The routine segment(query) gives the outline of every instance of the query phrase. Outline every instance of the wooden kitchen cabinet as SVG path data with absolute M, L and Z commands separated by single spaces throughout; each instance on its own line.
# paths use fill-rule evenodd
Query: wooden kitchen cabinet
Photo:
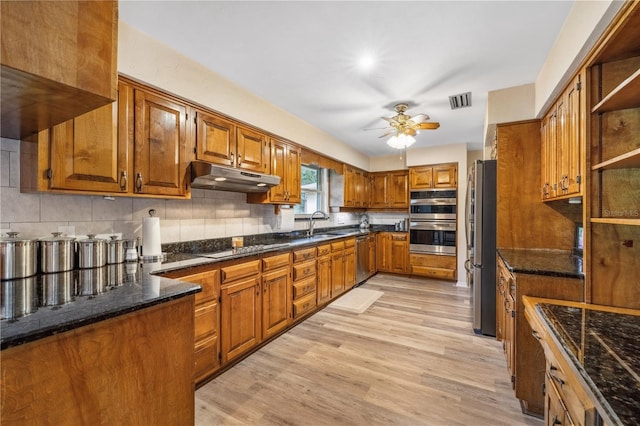
M 346 288 L 345 281 L 345 270 L 344 247 L 344 241 L 340 241 L 331 243 L 331 298 L 333 299 L 345 292 Z
M 295 321 L 316 308 L 317 290 L 316 247 L 308 247 L 293 251 L 293 264 L 292 268 L 293 282 L 293 317 Z
M 182 270 L 163 274 L 163 276 L 201 285 L 202 291 L 195 294 L 194 331 L 194 381 L 197 385 L 215 373 L 221 367 L 220 338 L 220 274 L 218 269 L 186 274 Z
M 262 338 L 267 339 L 277 334 L 288 326 L 291 320 L 291 253 L 284 253 L 262 259 L 263 263 L 262 288 Z
M 409 265 L 409 242 L 407 233 L 395 232 L 379 232 L 376 241 L 377 270 L 381 272 L 390 272 L 394 273 L 405 274 L 409 272 L 408 263 Z
M 330 207 L 337 207 L 365 208 L 369 206 L 368 191 L 368 186 L 369 174 L 363 171 L 343 163 L 339 171 L 331 170 L 329 179 L 330 187 Z
M 270 173 L 270 153 L 266 135 L 232 120 L 216 114 L 197 110 L 196 115 L 196 159 L 216 164 L 264 173 Z
M 276 138 L 270 138 L 271 157 L 271 174 L 280 177 L 280 183 L 276 186 L 263 193 L 251 193 L 247 194 L 247 202 L 252 203 L 287 204 L 298 204 L 301 200 L 301 150 L 299 146 Z
M 317 306 L 321 306 L 329 302 L 332 297 L 331 293 L 332 287 L 331 252 L 331 244 L 324 244 L 317 247 Z
M 580 302 L 584 300 L 584 284 L 583 279 L 510 272 L 502 258 L 498 257 L 497 263 L 498 279 L 497 287 L 500 287 L 500 281 L 501 277 L 506 280 L 503 284 L 505 294 L 502 300 L 498 299 L 496 306 L 497 322 L 501 322 L 503 346 L 516 396 L 520 400 L 524 412 L 543 415 L 545 406 L 545 399 L 542 391 L 545 380 L 545 354 L 532 333 L 532 329 L 525 317 L 525 312 L 522 297 L 526 296 L 541 297 Z
M 154 93 L 141 88 L 135 88 L 134 147 L 133 191 L 137 194 L 143 194 L 167 196 L 185 196 L 188 191 L 187 170 L 189 163 L 187 156 L 187 108 L 186 104 L 159 93 Z
M 583 136 L 585 131 L 582 118 L 584 107 L 582 84 L 584 73 L 578 73 L 541 122 L 541 192 L 543 200 L 551 200 L 573 196 L 578 196 L 582 194 L 582 168 L 584 160 Z
M 408 183 L 408 171 L 402 169 L 401 171 L 383 172 L 371 173 L 372 178 L 371 189 L 373 191 L 370 208 L 395 209 L 399 210 L 408 208 L 409 204 Z
M 446 164 L 428 165 L 409 168 L 409 186 L 411 190 L 415 190 L 439 188 L 457 188 L 457 177 L 458 173 L 457 168 L 457 163 Z
M 261 259 L 220 266 L 221 285 L 221 361 L 225 363 L 236 358 L 250 350 L 262 340 L 262 305 L 261 274 L 262 264 Z
M 117 79 L 118 1 L 106 1 L 55 2 L 47 1 L 2 1 L 0 5 L 0 38 L 2 42 L 1 69 L 2 99 L 1 136 L 13 139 L 22 139 L 108 104 L 116 99 Z
M 456 256 L 410 253 L 409 258 L 409 264 L 412 275 L 416 275 L 434 278 L 436 279 L 455 280 L 457 275 L 457 260 Z
M 355 238 L 349 238 L 345 240 L 344 261 L 344 275 L 345 289 L 348 290 L 352 289 L 356 282 L 356 263 L 355 242 Z
M 587 210 L 587 221 L 585 225 L 585 270 L 590 303 L 640 309 L 640 288 L 637 284 L 640 273 L 640 201 L 640 93 L 640 54 L 637 41 L 640 37 L 640 4 L 636 2 L 626 2 L 623 8 L 611 25 L 588 64 L 589 92 L 588 118 L 590 122 L 588 144 L 590 151 L 589 187 L 585 192 L 593 197 L 585 206 Z
M 22 163 L 25 175 L 32 177 L 21 183 L 23 191 L 30 190 L 136 196 L 148 196 L 168 198 L 184 198 L 189 196 L 187 173 L 188 164 L 187 155 L 187 106 L 176 100 L 138 86 L 130 85 L 122 78 L 118 88 L 118 102 L 100 108 L 38 133 L 38 164 L 32 164 L 26 159 Z M 35 188 L 30 185 L 35 181 Z

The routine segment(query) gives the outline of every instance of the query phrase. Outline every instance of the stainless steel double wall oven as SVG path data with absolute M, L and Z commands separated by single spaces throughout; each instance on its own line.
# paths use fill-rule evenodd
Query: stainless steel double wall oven
M 410 252 L 417 253 L 456 256 L 456 229 L 457 193 L 456 189 L 431 189 L 427 190 L 410 190 Z

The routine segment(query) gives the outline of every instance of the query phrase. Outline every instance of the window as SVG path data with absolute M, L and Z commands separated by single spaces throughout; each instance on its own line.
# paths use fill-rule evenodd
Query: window
M 328 176 L 327 169 L 317 167 L 302 165 L 301 172 L 301 202 L 293 208 L 297 217 L 304 217 L 318 210 L 328 212 Z

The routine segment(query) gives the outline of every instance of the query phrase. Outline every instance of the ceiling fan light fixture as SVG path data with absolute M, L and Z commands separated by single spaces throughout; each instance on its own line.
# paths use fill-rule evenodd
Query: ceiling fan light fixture
M 391 137 L 387 142 L 389 146 L 395 149 L 405 149 L 412 145 L 417 140 L 411 136 L 407 135 L 403 133 L 399 133 Z

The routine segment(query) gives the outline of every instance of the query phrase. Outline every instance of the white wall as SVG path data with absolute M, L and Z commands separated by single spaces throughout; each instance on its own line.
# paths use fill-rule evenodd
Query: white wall
M 128 76 L 182 97 L 298 143 L 320 152 L 335 152 L 340 154 L 340 160 L 366 170 L 369 165 L 369 158 L 292 114 L 279 108 L 208 69 L 142 33 L 121 20 L 119 26 L 118 57 L 118 71 Z
M 495 134 L 494 129 L 491 125 L 502 123 L 526 120 L 535 118 L 535 85 L 531 82 L 530 84 L 492 91 L 488 92 L 485 126 L 485 146 L 491 146 Z

